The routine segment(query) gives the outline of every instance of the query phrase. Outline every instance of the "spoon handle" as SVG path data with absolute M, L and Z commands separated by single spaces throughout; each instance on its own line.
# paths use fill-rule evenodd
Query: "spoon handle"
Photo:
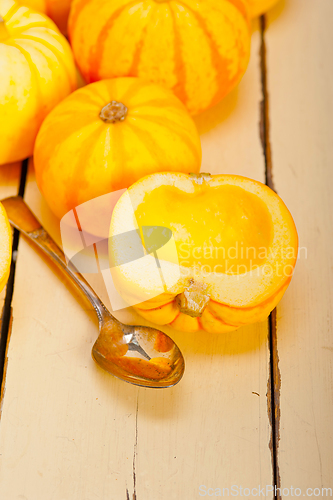
M 36 218 L 24 201 L 20 196 L 16 196 L 5 199 L 1 201 L 7 213 L 9 221 L 12 225 L 31 240 L 48 255 L 51 260 L 70 278 L 80 292 L 87 298 L 94 308 L 98 317 L 100 323 L 106 319 L 113 319 L 117 321 L 107 310 L 103 303 L 82 275 L 77 271 L 73 265 L 67 266 L 65 255 Z

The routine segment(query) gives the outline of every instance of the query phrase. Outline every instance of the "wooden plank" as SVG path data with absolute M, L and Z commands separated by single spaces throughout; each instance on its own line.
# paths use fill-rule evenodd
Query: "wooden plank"
M 0 437 L 1 468 L 0 473 L 0 491 L 5 499 L 27 498 L 37 500 L 78 500 L 135 498 L 149 500 L 179 499 L 192 500 L 207 488 L 256 487 L 272 483 L 271 453 L 269 449 L 270 431 L 266 396 L 269 371 L 269 357 L 267 341 L 267 322 L 247 327 L 231 334 L 217 336 L 198 334 L 171 333 L 186 358 L 186 373 L 180 384 L 173 388 L 160 391 L 138 388 L 116 380 L 97 367 L 91 359 L 91 348 L 97 334 L 97 323 L 91 310 L 87 309 L 55 271 L 25 240 L 20 242 L 13 306 L 14 315 Z M 255 30 L 253 36 L 253 51 L 249 69 L 239 88 L 220 105 L 196 120 L 202 136 L 204 156 L 203 169 L 214 173 L 234 172 L 264 180 L 264 164 L 259 135 L 259 103 L 261 99 L 259 63 L 259 31 Z M 55 238 L 59 238 L 57 224 L 39 195 L 31 172 L 26 193 L 26 200 Z M 145 322 L 130 311 L 117 313 L 117 317 L 128 322 Z
M 333 13 L 333 4 L 331 0 L 294 0 L 283 4 L 269 14 L 269 25 L 266 34 L 268 69 L 270 136 L 271 140 L 274 183 L 278 193 L 282 197 L 293 214 L 299 234 L 301 251 L 292 283 L 277 310 L 277 344 L 281 382 L 280 405 L 280 435 L 278 459 L 281 488 L 300 488 L 303 496 L 307 488 L 318 489 L 311 494 L 324 498 L 332 495 L 333 483 L 333 448 L 332 425 L 333 421 L 332 360 L 333 347 L 332 334 L 332 219 L 333 209 L 331 188 L 333 179 L 333 154 L 332 139 L 333 117 L 333 61 L 332 57 L 333 35 L 331 24 Z M 332 488 L 327 494 L 321 488 Z M 281 497 L 287 497 L 285 490 Z

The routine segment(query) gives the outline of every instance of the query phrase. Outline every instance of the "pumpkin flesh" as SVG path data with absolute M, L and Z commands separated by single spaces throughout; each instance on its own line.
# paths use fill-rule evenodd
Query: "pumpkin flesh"
M 267 252 L 271 242 L 272 225 L 268 210 L 263 202 L 256 196 L 237 186 L 224 185 L 209 189 L 207 184 L 202 189 L 190 193 L 184 192 L 175 186 L 161 186 L 146 194 L 144 200 L 137 208 L 135 214 L 138 226 L 162 226 L 171 229 L 176 243 L 180 265 L 185 267 L 202 266 L 206 265 L 212 270 L 218 268 L 219 272 L 230 274 L 237 273 L 237 269 L 247 273 L 252 265 L 261 265 L 266 261 L 263 257 Z M 229 262 L 225 255 L 232 254 L 232 248 L 239 247 L 239 254 Z
M 249 7 L 250 17 L 253 18 L 257 17 L 263 14 L 272 8 L 278 1 L 279 0 L 247 0 L 248 5 Z

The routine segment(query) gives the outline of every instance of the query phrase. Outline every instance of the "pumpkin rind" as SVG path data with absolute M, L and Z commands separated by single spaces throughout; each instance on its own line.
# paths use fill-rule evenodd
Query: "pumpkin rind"
M 0 87 L 0 134 L 1 138 L 0 159 L 0 164 L 9 163 L 20 160 L 32 155 L 34 143 L 38 130 L 44 118 L 54 106 L 76 88 L 76 71 L 73 58 L 69 44 L 59 32 L 52 21 L 43 15 L 17 4 L 12 0 L 0 0 L 0 12 L 4 20 L 3 28 L 8 34 L 0 39 L 0 60 L 2 65 Z
M 72 209 L 91 199 L 104 194 L 126 188 L 142 177 L 154 172 L 169 171 L 198 172 L 201 164 L 201 148 L 199 135 L 192 119 L 182 103 L 167 89 L 137 78 L 120 78 L 97 82 L 82 88 L 70 95 L 51 112 L 45 120 L 37 137 L 34 158 L 37 182 L 52 211 L 60 218 Z M 126 118 L 113 124 L 100 116 L 101 112 L 112 101 L 123 104 L 127 109 Z
M 144 226 L 162 226 L 172 229 L 178 253 L 178 262 L 171 258 L 165 246 L 157 252 L 163 276 L 171 285 L 160 292 L 160 276 L 153 271 L 156 266 L 154 255 L 146 255 L 140 263 L 132 262 L 112 267 L 111 272 L 114 283 L 120 295 L 146 319 L 160 325 L 168 325 L 184 331 L 196 331 L 202 329 L 214 333 L 232 331 L 246 324 L 264 320 L 280 300 L 290 282 L 297 256 L 298 244 L 297 232 L 292 217 L 280 198 L 266 186 L 256 181 L 235 175 L 219 175 L 201 178 L 198 183 L 193 176 L 173 173 L 163 173 L 146 177 L 135 184 L 118 200 L 112 216 L 109 249 L 111 262 L 117 263 L 117 256 L 126 251 L 113 236 Z M 192 249 L 200 249 L 197 242 L 205 242 L 206 236 L 214 240 L 214 227 L 217 227 L 216 240 L 221 242 L 222 248 L 227 249 L 230 242 L 234 242 L 234 248 L 240 249 L 239 241 L 243 238 L 245 248 L 265 253 L 261 261 L 251 260 L 251 267 L 245 272 L 242 250 L 239 250 L 235 261 L 241 268 L 234 273 L 223 266 L 225 257 L 219 257 L 219 267 L 213 267 L 216 262 L 196 256 L 194 261 L 183 261 L 179 251 L 186 240 Z M 195 283 L 200 284 L 206 298 L 202 312 L 197 315 L 179 308 L 179 296 L 186 290 L 193 289 Z M 203 214 L 207 214 L 206 222 L 198 222 L 198 215 L 193 209 L 196 205 Z M 212 210 L 219 213 L 219 218 L 214 226 Z M 204 272 L 207 262 L 211 262 L 211 272 Z M 168 201 L 166 205 L 163 196 L 163 190 Z M 158 198 L 150 196 L 156 191 Z M 231 198 L 226 197 L 229 188 Z M 213 243 L 214 248 L 221 244 Z M 242 196 L 241 190 L 248 194 Z M 214 198 L 218 204 L 216 208 Z
M 72 0 L 15 0 L 19 3 L 44 14 L 51 18 L 55 23 L 63 34 L 67 34 L 67 26 L 70 9 Z
M 116 0 L 108 3 L 103 0 L 74 0 L 69 19 L 69 35 L 75 57 L 82 74 L 89 83 L 102 79 L 123 76 L 139 76 L 170 88 L 184 103 L 191 113 L 196 114 L 219 102 L 239 81 L 245 72 L 248 63 L 250 50 L 250 36 L 247 6 L 244 0 L 183 0 L 178 2 L 149 0 L 142 2 L 138 0 Z

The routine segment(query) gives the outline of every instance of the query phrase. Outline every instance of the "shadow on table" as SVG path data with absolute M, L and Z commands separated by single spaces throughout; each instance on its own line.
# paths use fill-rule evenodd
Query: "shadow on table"
M 184 355 L 189 354 L 219 355 L 228 356 L 234 356 L 246 354 L 260 349 L 261 345 L 267 341 L 268 335 L 268 322 L 247 325 L 234 331 L 226 333 L 216 334 L 209 333 L 204 331 L 200 331 L 192 333 L 188 332 L 181 332 L 169 329 L 164 331 L 178 344 Z

